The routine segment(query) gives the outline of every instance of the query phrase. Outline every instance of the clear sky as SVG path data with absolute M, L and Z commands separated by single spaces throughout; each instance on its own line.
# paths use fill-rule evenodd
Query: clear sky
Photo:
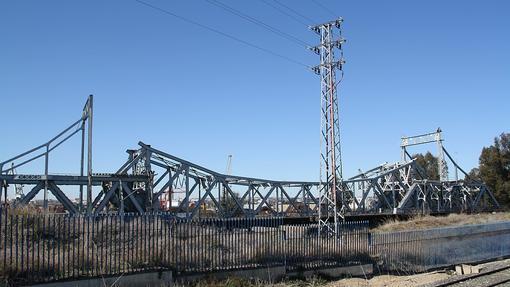
M 126 158 L 125 149 L 136 147 L 139 140 L 170 153 L 219 171 L 225 171 L 228 153 L 233 155 L 233 174 L 288 180 L 317 180 L 319 171 L 320 89 L 318 77 L 304 67 L 188 23 L 134 1 L 0 1 L 0 107 L 2 116 L 0 154 L 2 160 L 43 142 L 79 117 L 87 95 L 95 94 L 94 172 L 113 172 Z M 344 169 L 346 176 L 354 175 L 358 168 L 367 169 L 384 162 L 398 161 L 400 136 L 434 131 L 439 126 L 445 131 L 445 146 L 467 171 L 477 165 L 480 150 L 502 132 L 509 132 L 510 76 L 510 1 L 348 1 L 316 0 L 345 19 L 345 77 L 339 92 Z M 177 1 L 143 0 L 149 3 L 308 65 L 316 65 L 319 57 L 304 48 L 223 10 L 204 0 Z M 261 0 L 243 1 L 219 0 L 224 3 L 307 43 L 316 44 L 319 38 L 302 23 L 325 22 L 334 16 L 312 1 L 278 0 L 308 18 L 290 18 Z M 75 139 L 52 156 L 50 172 L 78 173 L 79 140 Z M 271 0 L 265 0 L 288 13 L 292 13 Z M 35 166 L 18 172 L 34 172 Z

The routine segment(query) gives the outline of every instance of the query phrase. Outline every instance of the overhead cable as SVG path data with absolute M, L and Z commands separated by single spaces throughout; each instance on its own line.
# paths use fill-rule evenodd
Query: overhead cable
M 261 21 L 238 10 L 228 5 L 217 0 L 206 0 L 207 2 L 220 8 L 228 12 L 248 21 L 265 29 L 281 37 L 293 42 L 306 48 L 311 45 L 302 40 L 281 30 Z
M 268 49 L 252 43 L 244 40 L 232 35 L 214 28 L 182 16 L 170 11 L 141 0 L 134 0 L 141 4 L 183 21 L 194 25 L 210 31 L 230 39 L 251 47 L 264 52 L 271 55 L 275 56 L 298 65 L 303 66 L 309 69 L 311 67 L 299 61 L 286 56 Z
M 297 22 L 308 27 L 309 25 L 310 27 L 310 23 L 305 22 L 300 19 L 292 14 L 287 12 L 283 9 L 279 7 L 272 3 L 270 3 L 274 1 L 264 0 L 259 0 L 261 1 L 267 5 L 278 11 L 283 14 Z

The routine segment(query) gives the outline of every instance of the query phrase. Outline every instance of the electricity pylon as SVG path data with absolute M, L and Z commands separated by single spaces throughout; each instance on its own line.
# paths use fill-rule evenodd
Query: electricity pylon
M 338 234 L 338 224 L 340 220 L 344 221 L 344 215 L 348 200 L 343 188 L 342 164 L 341 155 L 340 130 L 340 124 L 337 91 L 338 84 L 336 71 L 339 70 L 342 77 L 343 75 L 342 67 L 344 63 L 342 46 L 345 41 L 341 36 L 341 29 L 342 17 L 335 20 L 314 26 L 309 28 L 320 36 L 320 45 L 309 48 L 320 56 L 320 64 L 312 69 L 313 71 L 320 76 L 321 82 L 321 155 L 319 197 L 319 235 L 323 234 L 334 235 Z M 335 52 L 339 54 L 338 61 L 335 56 Z

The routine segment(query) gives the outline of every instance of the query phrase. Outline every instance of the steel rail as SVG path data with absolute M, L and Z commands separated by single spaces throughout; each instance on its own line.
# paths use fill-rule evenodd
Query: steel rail
M 470 275 L 467 277 L 460 278 L 450 281 L 442 282 L 438 284 L 433 285 L 433 287 L 443 287 L 455 285 L 455 284 L 468 282 L 470 280 L 500 272 L 510 269 L 510 265 L 507 265 L 507 266 L 496 268 L 495 269 L 480 273 L 476 274 Z M 505 283 L 510 281 L 510 278 L 506 278 L 508 279 L 505 279 L 500 282 L 492 283 L 489 285 L 484 285 L 487 287 L 501 285 L 499 284 Z

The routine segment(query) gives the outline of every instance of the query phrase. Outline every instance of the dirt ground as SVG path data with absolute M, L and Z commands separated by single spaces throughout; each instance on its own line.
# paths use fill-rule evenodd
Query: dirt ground
M 384 287 L 388 286 L 397 287 L 406 287 L 417 286 L 421 285 L 428 284 L 446 279 L 451 276 L 444 272 L 433 272 L 431 273 L 426 273 L 407 276 L 403 276 L 385 275 L 377 276 L 371 279 L 367 280 L 359 278 L 345 279 L 328 283 L 323 286 L 329 287 Z
M 368 280 L 360 278 L 343 279 L 336 281 L 327 281 L 315 278 L 310 279 L 307 281 L 290 281 L 273 284 L 268 284 L 263 282 L 253 283 L 249 283 L 241 279 L 230 279 L 220 282 L 201 282 L 193 286 L 196 287 L 260 287 L 264 286 L 271 287 L 317 287 L 321 286 L 330 287 L 398 287 L 404 287 L 419 286 L 424 284 L 428 284 L 446 279 L 450 276 L 446 273 L 442 272 L 431 272 L 433 273 L 428 273 L 406 276 L 383 275 L 374 277 Z
M 380 275 L 369 279 L 355 278 L 344 279 L 332 281 L 328 281 L 318 278 L 311 278 L 305 281 L 301 280 L 286 281 L 274 284 L 270 284 L 263 282 L 250 282 L 249 280 L 237 278 L 231 278 L 221 281 L 205 281 L 197 282 L 193 287 L 260 287 L 264 286 L 271 287 L 317 287 L 321 286 L 330 287 L 410 287 L 427 285 L 430 286 L 441 281 L 449 279 L 454 279 L 458 277 L 453 270 L 441 270 L 432 272 L 410 275 Z M 490 262 L 478 265 L 483 273 L 484 269 L 492 269 L 510 264 L 510 259 Z
M 453 276 L 457 276 L 453 270 L 443 270 L 441 271 L 437 271 L 406 276 L 383 275 L 374 277 L 368 280 L 359 278 L 345 279 L 329 282 L 323 285 L 327 287 L 394 287 L 407 287 L 427 285 L 447 279 Z M 495 261 L 477 265 L 482 269 L 491 268 L 501 265 L 510 264 L 510 258 L 505 260 Z

